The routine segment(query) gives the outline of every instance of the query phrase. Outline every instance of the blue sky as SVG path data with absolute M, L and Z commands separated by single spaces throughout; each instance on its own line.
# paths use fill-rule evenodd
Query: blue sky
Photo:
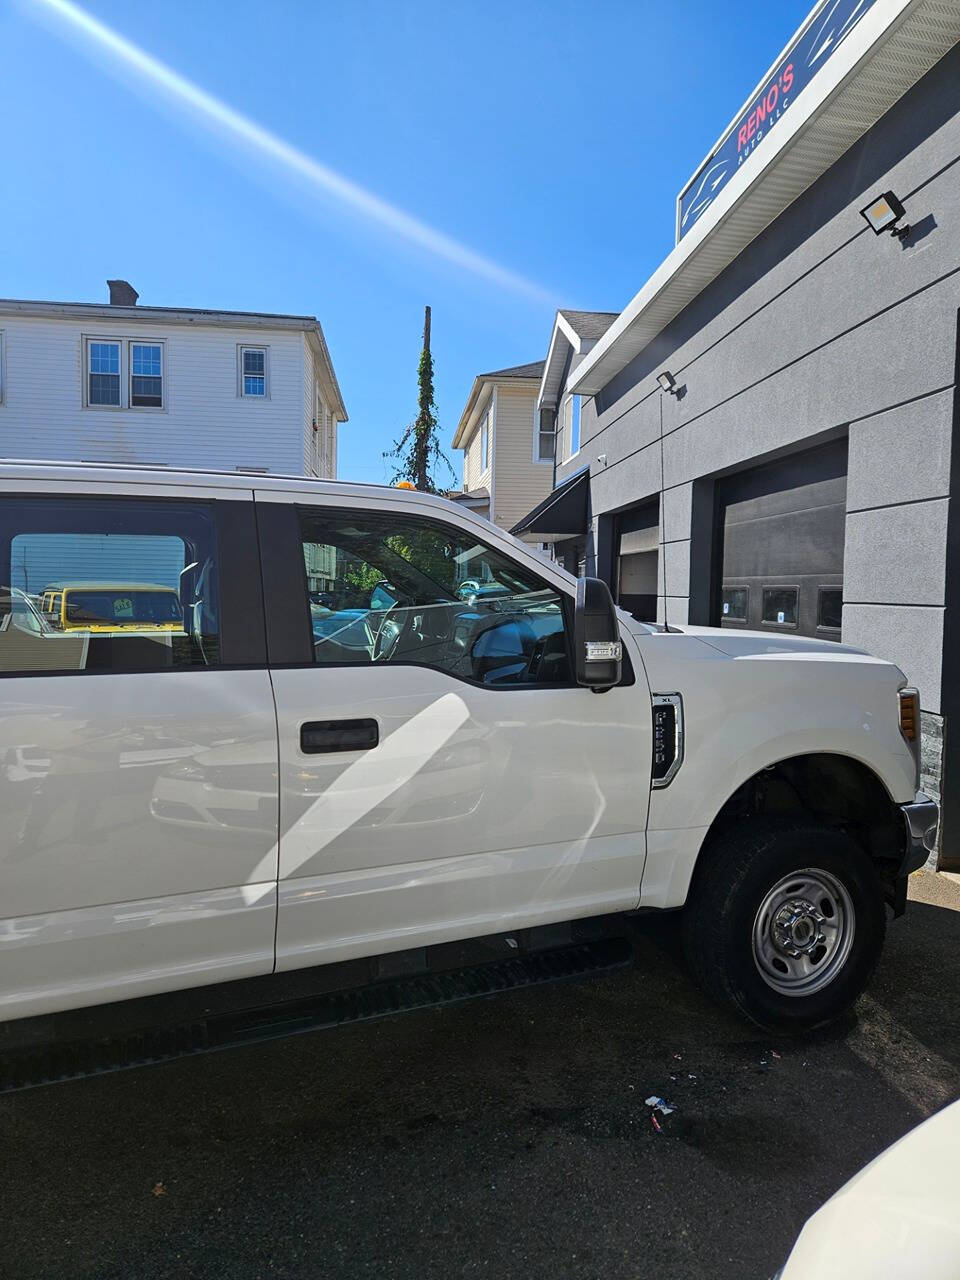
M 419 224 L 414 240 L 380 217 L 204 123 L 195 111 L 174 105 L 141 73 L 126 71 L 74 35 L 37 0 L 0 0 L 0 116 L 6 123 L 0 183 L 0 296 L 105 301 L 107 276 L 127 277 L 147 304 L 317 314 L 324 327 L 351 420 L 340 432 L 340 477 L 374 482 L 388 478 L 382 453 L 414 414 L 423 304 L 432 304 L 438 406 L 447 447 L 475 373 L 545 356 L 555 306 L 618 311 L 672 248 L 676 194 L 813 3 L 734 4 L 731 0 L 584 0 L 569 2 L 426 0 L 166 0 L 154 5 L 90 0 L 86 12 L 252 122 Z

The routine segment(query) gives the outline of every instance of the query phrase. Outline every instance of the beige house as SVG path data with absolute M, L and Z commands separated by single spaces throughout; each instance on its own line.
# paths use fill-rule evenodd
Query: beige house
M 476 376 L 453 440 L 453 447 L 464 452 L 463 489 L 447 495 L 481 514 L 503 529 L 511 529 L 526 513 L 549 495 L 553 486 L 554 458 L 554 430 L 540 431 L 535 409 L 545 362 L 539 361 Z

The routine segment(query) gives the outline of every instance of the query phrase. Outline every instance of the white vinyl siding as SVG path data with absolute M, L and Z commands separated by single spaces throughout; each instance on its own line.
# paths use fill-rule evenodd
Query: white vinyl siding
M 317 375 L 316 362 L 312 349 L 305 340 L 303 400 L 304 428 L 303 449 L 303 467 L 305 474 L 312 475 L 322 478 L 337 478 L 337 425 L 332 408 L 327 404 L 321 383 Z
M 495 434 L 493 419 L 494 396 L 490 394 L 478 418 L 474 429 L 465 447 L 464 474 L 464 489 L 485 488 L 489 490 L 491 486 L 492 462 Z M 486 458 L 484 458 L 484 443 L 486 443 Z
M 480 487 L 481 466 L 480 461 L 480 451 L 481 445 L 479 428 L 477 428 L 470 437 L 464 450 L 464 474 L 463 485 L 465 490 L 472 490 Z
M 508 530 L 551 492 L 553 481 L 553 467 L 533 461 L 536 390 L 514 390 L 508 384 L 498 384 L 496 397 L 495 452 L 494 466 L 495 486 L 493 522 L 500 527 Z
M 303 332 L 270 331 L 270 399 L 242 398 L 237 395 L 238 346 L 265 346 L 262 332 L 213 326 L 143 323 L 142 338 L 126 316 L 120 333 L 108 320 L 4 316 L 7 358 L 3 368 L 4 403 L 11 413 L 0 415 L 0 455 L 68 460 L 159 464 L 202 468 L 255 468 L 303 475 L 303 392 L 306 343 Z M 120 342 L 122 358 L 121 399 L 127 400 L 129 344 L 163 345 L 163 428 L 158 430 L 157 409 L 113 407 L 106 411 L 87 410 L 87 341 Z M 15 369 L 11 373 L 10 351 L 16 351 Z
M 488 409 L 481 421 L 480 430 L 480 457 L 481 473 L 486 472 L 490 465 L 490 445 L 491 411 Z
M 316 389 L 316 377 L 313 353 L 306 341 L 303 339 L 302 384 L 302 458 L 301 467 L 304 474 L 309 475 L 314 474 L 315 456 L 315 442 L 313 429 Z

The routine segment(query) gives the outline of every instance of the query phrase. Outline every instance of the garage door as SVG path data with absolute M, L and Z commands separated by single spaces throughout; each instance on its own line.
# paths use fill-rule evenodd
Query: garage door
M 659 502 L 649 501 L 620 513 L 617 517 L 616 599 L 619 605 L 641 621 L 655 621 L 657 604 L 658 552 L 659 536 Z
M 722 540 L 721 577 L 717 598 L 719 625 L 840 639 L 846 497 L 847 445 L 845 440 L 726 478 L 719 483 L 719 535 Z

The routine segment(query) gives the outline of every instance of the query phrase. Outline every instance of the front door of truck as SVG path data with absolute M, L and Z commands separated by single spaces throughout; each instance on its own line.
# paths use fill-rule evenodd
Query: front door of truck
M 599 696 L 572 683 L 568 651 L 570 580 L 504 539 L 399 495 L 348 504 L 332 499 L 299 504 L 293 495 L 268 491 L 257 493 L 267 606 L 268 640 L 280 735 L 281 819 L 277 956 L 280 969 L 636 906 L 642 869 L 650 758 L 649 698 L 636 657 L 634 683 Z

